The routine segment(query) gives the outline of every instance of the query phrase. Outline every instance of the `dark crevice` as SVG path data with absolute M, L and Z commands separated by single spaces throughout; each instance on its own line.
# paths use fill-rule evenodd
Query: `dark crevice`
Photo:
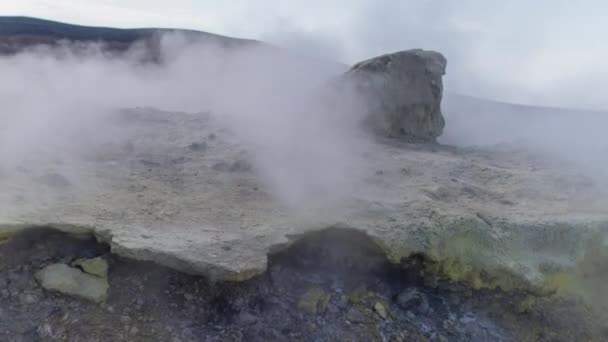
M 541 311 L 543 303 L 524 294 L 487 290 L 476 291 L 463 284 L 430 278 L 423 273 L 425 255 L 412 255 L 399 265 L 389 263 L 381 249 L 365 234 L 354 229 L 334 228 L 301 236 L 289 247 L 270 256 L 267 272 L 245 282 L 211 282 L 202 277 L 187 275 L 153 263 L 130 260 L 109 254 L 109 246 L 95 242 L 94 236 L 75 236 L 44 228 L 35 228 L 18 235 L 0 247 L 0 289 L 6 288 L 0 295 L 0 340 L 13 340 L 182 341 L 402 341 L 411 340 L 452 341 L 576 340 L 593 338 L 590 328 L 572 321 L 580 314 L 572 312 L 570 316 L 546 314 L 562 310 Z M 78 258 L 102 256 L 109 262 L 109 298 L 100 305 L 41 289 L 32 276 L 36 271 L 51 263 L 69 263 Z

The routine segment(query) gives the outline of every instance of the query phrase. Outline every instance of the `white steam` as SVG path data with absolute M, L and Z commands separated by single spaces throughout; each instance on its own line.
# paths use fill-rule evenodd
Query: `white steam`
M 354 98 L 342 93 L 338 108 L 328 82 L 342 71 L 319 67 L 319 63 L 296 57 L 282 50 L 261 45 L 226 48 L 211 44 L 188 44 L 181 35 L 167 34 L 162 39 L 163 65 L 138 63 L 144 50 L 136 46 L 125 59 L 105 56 L 98 46 L 92 45 L 85 54 L 74 55 L 63 49 L 60 57 L 46 49 L 39 49 L 0 59 L 0 96 L 3 106 L 0 116 L 0 158 L 3 168 L 16 167 L 33 152 L 46 154 L 50 159 L 56 154 L 88 155 L 96 145 L 112 140 L 120 131 L 105 124 L 101 118 L 110 111 L 121 108 L 150 107 L 174 111 L 198 112 L 209 111 L 222 123 L 235 132 L 251 155 L 262 177 L 281 200 L 294 204 L 320 196 L 335 196 L 336 200 L 351 188 L 365 167 L 360 158 L 368 141 L 356 129 L 358 107 Z

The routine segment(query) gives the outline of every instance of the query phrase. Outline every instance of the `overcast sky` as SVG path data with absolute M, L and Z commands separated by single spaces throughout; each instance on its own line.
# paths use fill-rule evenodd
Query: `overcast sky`
M 173 27 L 197 29 L 227 35 L 265 40 L 280 45 L 348 63 L 387 52 L 416 47 L 437 50 L 445 54 L 449 62 L 446 86 L 449 91 L 513 102 L 545 105 L 608 109 L 608 45 L 605 40 L 608 35 L 608 0 L 571 1 L 563 0 L 521 0 L 499 1 L 475 0 L 327 0 L 288 1 L 280 0 L 232 0 L 228 1 L 210 0 L 0 0 L 0 15 L 28 15 L 82 24 L 127 27 Z

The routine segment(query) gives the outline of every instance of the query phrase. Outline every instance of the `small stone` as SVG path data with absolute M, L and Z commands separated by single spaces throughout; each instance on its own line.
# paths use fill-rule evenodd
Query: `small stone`
M 50 187 L 57 188 L 66 188 L 70 186 L 71 182 L 64 176 L 57 173 L 52 172 L 46 174 L 41 177 L 40 178 L 40 182 Z
M 222 172 L 226 172 L 230 170 L 230 164 L 226 162 L 221 162 L 214 164 L 212 167 L 213 170 Z
M 315 314 L 324 312 L 326 310 L 330 297 L 324 290 L 318 287 L 314 287 L 303 294 L 298 303 L 298 308 L 310 314 Z
M 44 324 L 37 327 L 36 331 L 39 337 L 43 338 L 46 337 L 52 337 L 53 335 L 52 327 L 47 323 Z
M 245 172 L 249 171 L 253 168 L 252 167 L 250 163 L 246 161 L 241 159 L 236 161 L 232 163 L 222 162 L 217 163 L 211 167 L 214 170 L 224 172 Z
M 208 146 L 207 145 L 205 142 L 201 142 L 199 143 L 193 143 L 188 146 L 188 147 L 190 150 L 199 152 L 204 151 L 206 150 Z
M 467 312 L 459 319 L 460 323 L 464 324 L 468 324 L 472 322 L 476 321 L 476 315 L 470 312 Z
M 415 308 L 419 310 L 424 313 L 424 312 L 428 311 L 429 307 L 428 301 L 425 294 L 421 292 L 417 289 L 412 287 L 413 288 L 408 288 L 403 291 L 398 295 L 397 300 L 398 305 L 405 310 L 409 310 Z
M 389 340 L 389 342 L 402 342 L 404 341 L 402 337 L 396 334 L 394 336 L 393 334 Z
M 346 316 L 346 320 L 354 324 L 359 324 L 364 323 L 368 321 L 368 318 L 362 313 L 359 310 L 352 308 L 347 311 Z
M 380 302 L 376 302 L 374 305 L 374 310 L 381 318 L 386 319 L 388 318 L 388 313 L 386 307 Z
M 38 300 L 38 298 L 34 295 L 30 293 L 25 293 L 20 296 L 20 302 L 23 304 L 30 305 L 36 303 Z
M 101 257 L 97 257 L 92 259 L 79 259 L 74 262 L 74 265 L 82 268 L 84 272 L 103 278 L 107 278 L 108 272 L 108 264 L 106 260 Z
M 239 314 L 238 319 L 239 323 L 243 325 L 252 325 L 256 323 L 258 319 L 257 318 L 257 317 L 246 311 L 241 311 Z
M 56 291 L 65 294 L 72 295 L 98 303 L 105 301 L 109 287 L 107 279 L 102 278 L 85 273 L 75 268 L 70 267 L 65 264 L 52 264 L 35 273 L 35 277 L 42 287 L 50 291 Z
M 186 301 L 190 301 L 194 300 L 194 296 L 192 294 L 188 293 L 184 293 L 184 295 L 183 295 L 186 300 Z
M 430 308 L 429 302 L 425 300 L 417 308 L 419 312 L 423 314 L 428 314 L 426 313 L 432 314 L 434 309 Z
M 332 314 L 338 314 L 340 313 L 340 309 L 337 305 L 331 304 L 328 307 L 328 311 Z
M 136 327 L 134 326 L 129 329 L 129 333 L 132 335 L 137 335 L 139 333 L 139 329 Z
M 153 161 L 145 159 L 140 160 L 140 161 L 144 166 L 149 167 L 158 167 L 162 165 L 158 162 Z

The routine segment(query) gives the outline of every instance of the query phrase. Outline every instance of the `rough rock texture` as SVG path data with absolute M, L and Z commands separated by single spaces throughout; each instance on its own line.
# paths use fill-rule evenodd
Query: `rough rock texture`
M 382 134 L 400 138 L 412 142 L 433 142 L 442 133 L 445 123 L 441 111 L 441 102 L 443 89 L 442 82 L 442 77 L 445 73 L 447 61 L 440 53 L 415 49 L 384 55 L 361 62 L 353 66 L 346 75 L 346 79 L 354 84 L 357 91 L 366 101 L 368 111 L 366 122 L 372 129 Z
M 102 302 L 106 299 L 109 286 L 107 279 L 88 274 L 64 264 L 53 264 L 44 268 L 35 274 L 36 278 L 45 289 L 79 297 L 98 303 Z
M 89 274 L 104 278 L 107 278 L 108 272 L 108 263 L 102 257 L 97 257 L 92 259 L 77 259 L 74 263 L 75 266 L 79 266 L 85 272 Z
M 225 130 L 211 116 L 142 111 L 123 113 L 108 119 L 107 130 L 113 125 L 125 131 L 83 156 L 46 150 L 50 146 L 40 146 L 39 151 L 24 156 L 19 165 L 5 166 L 0 182 L 0 237 L 34 226 L 50 226 L 67 232 L 93 233 L 101 240 L 109 243 L 113 253 L 135 259 L 153 261 L 188 273 L 204 275 L 215 280 L 244 280 L 266 271 L 268 254 L 283 249 L 308 232 L 338 226 L 354 228 L 370 236 L 382 249 L 390 261 L 396 263 L 413 254 L 424 254 L 428 260 L 427 269 L 454 279 L 467 281 L 477 287 L 527 288 L 539 291 L 581 296 L 594 304 L 607 305 L 603 288 L 606 280 L 608 229 L 607 197 L 604 185 L 562 165 L 514 150 L 465 150 L 436 146 L 413 145 L 393 146 L 376 143 L 364 154 L 371 171 L 346 197 L 335 203 L 290 209 L 278 201 L 255 168 L 240 173 L 213 169 L 220 162 L 233 163 L 243 158 L 243 147 L 236 136 Z M 40 176 L 53 172 L 71 181 L 69 186 L 57 188 L 40 181 Z M 204 152 L 192 151 L 188 146 L 212 135 Z

